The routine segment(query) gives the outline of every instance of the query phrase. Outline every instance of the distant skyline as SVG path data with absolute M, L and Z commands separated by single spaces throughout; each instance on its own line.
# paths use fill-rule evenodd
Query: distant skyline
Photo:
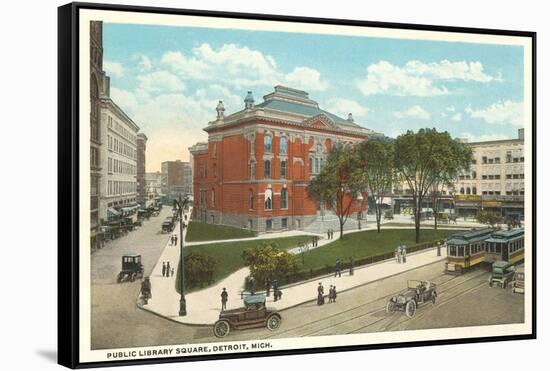
M 247 90 L 253 91 L 257 103 L 278 84 L 305 90 L 324 109 L 344 117 L 351 111 L 358 124 L 392 137 L 409 130 L 430 127 L 448 131 L 455 137 L 478 141 L 517 138 L 517 129 L 523 128 L 523 47 L 516 46 L 327 35 L 164 26 L 155 26 L 103 23 L 104 69 L 111 78 L 111 97 L 136 123 L 148 137 L 146 172 L 160 171 L 161 162 L 169 160 L 189 161 L 187 148 L 198 141 L 207 141 L 207 135 L 202 129 L 215 118 L 217 100 L 223 100 L 228 114 L 241 110 Z

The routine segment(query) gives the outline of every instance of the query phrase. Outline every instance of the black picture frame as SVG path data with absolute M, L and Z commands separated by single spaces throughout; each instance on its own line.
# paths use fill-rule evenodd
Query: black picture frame
M 536 339 L 537 319 L 537 290 L 536 207 L 537 203 L 536 182 L 536 95 L 536 32 L 457 27 L 351 20 L 212 11 L 88 3 L 71 3 L 58 8 L 58 230 L 58 363 L 70 368 L 81 368 L 183 362 L 222 359 L 257 357 L 394 348 Z M 84 9 L 134 12 L 157 14 L 204 16 L 231 19 L 259 20 L 398 29 L 473 34 L 527 37 L 532 40 L 532 143 L 532 186 L 530 190 L 532 197 L 532 252 L 533 264 L 531 278 L 533 284 L 532 307 L 532 333 L 523 335 L 511 335 L 458 339 L 417 341 L 386 344 L 361 345 L 285 350 L 268 350 L 256 353 L 221 354 L 136 360 L 122 360 L 99 362 L 82 362 L 79 357 L 79 253 L 79 183 L 80 171 L 78 159 L 81 149 L 79 145 L 79 43 L 78 32 L 80 24 L 79 12 Z

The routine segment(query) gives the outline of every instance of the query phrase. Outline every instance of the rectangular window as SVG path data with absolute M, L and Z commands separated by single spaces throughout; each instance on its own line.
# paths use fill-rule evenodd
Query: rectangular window
M 267 219 L 266 222 L 266 230 L 272 230 L 272 221 L 271 219 Z
M 281 221 L 281 227 L 283 228 L 287 228 L 288 224 L 288 222 L 287 218 L 282 218 Z
M 286 161 L 281 161 L 281 178 L 286 178 Z
M 269 160 L 265 160 L 267 161 L 264 161 L 264 178 L 271 178 L 271 162 Z
M 288 206 L 288 190 L 283 188 L 281 191 L 280 206 L 281 209 L 286 209 Z

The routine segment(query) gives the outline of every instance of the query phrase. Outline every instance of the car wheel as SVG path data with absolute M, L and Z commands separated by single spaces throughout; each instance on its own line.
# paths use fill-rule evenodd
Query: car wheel
M 414 315 L 416 311 L 416 303 L 413 299 L 406 304 L 405 314 L 406 312 L 407 317 L 412 318 Z
M 388 301 L 386 305 L 386 313 L 390 314 L 394 313 L 394 306 L 392 302 L 390 301 Z
M 224 337 L 228 335 L 230 331 L 230 325 L 228 321 L 224 320 L 218 320 L 214 325 L 213 331 L 215 336 L 218 337 Z
M 272 315 L 268 317 L 267 322 L 267 328 L 272 331 L 273 331 L 277 330 L 280 326 L 281 322 L 281 320 L 280 316 L 276 315 Z

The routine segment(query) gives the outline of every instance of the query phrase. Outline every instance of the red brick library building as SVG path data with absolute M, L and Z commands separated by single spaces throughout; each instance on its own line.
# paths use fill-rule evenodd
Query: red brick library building
M 319 172 L 332 146 L 337 143 L 356 143 L 367 139 L 373 132 L 355 123 L 351 113 L 344 119 L 319 108 L 319 104 L 310 98 L 307 92 L 277 85 L 272 92 L 264 96 L 264 101 L 256 106 L 251 92 L 245 97 L 243 110 L 226 116 L 222 100 L 217 107 L 217 119 L 204 128 L 208 135 L 208 143 L 199 143 L 189 148 L 193 161 L 193 176 L 194 218 L 208 223 L 229 225 L 264 232 L 291 229 L 304 229 L 319 218 L 321 214 L 331 213 L 315 200 L 307 196 L 306 187 L 311 179 Z M 366 196 L 361 203 L 354 201 L 353 212 L 365 212 L 367 207 Z

